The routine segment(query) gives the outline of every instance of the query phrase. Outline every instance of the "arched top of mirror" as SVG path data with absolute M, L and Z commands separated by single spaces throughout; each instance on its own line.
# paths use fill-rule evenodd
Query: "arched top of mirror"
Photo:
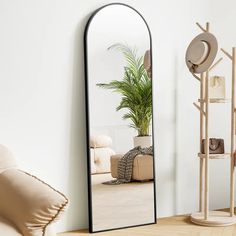
M 85 31 L 85 40 L 86 44 L 91 46 L 91 44 L 102 41 L 106 49 L 110 47 L 112 42 L 113 44 L 118 43 L 122 43 L 134 48 L 138 49 L 138 54 L 144 55 L 146 50 L 151 49 L 151 35 L 149 27 L 146 21 L 142 15 L 138 11 L 132 7 L 122 3 L 113 3 L 104 6 L 95 11 L 90 18 L 86 26 Z
M 90 121 L 90 126 L 91 132 L 93 131 L 95 126 L 112 126 L 119 121 L 120 125 L 128 125 L 128 121 L 120 119 L 124 112 L 122 110 L 118 116 L 112 104 L 107 103 L 106 106 L 107 111 L 113 118 L 112 120 L 107 117 L 99 119 L 101 107 L 98 104 L 102 104 L 102 102 L 106 101 L 107 97 L 111 91 L 106 91 L 98 88 L 95 84 L 102 83 L 106 83 L 112 80 L 119 80 L 123 79 L 124 67 L 128 64 L 123 54 L 115 50 L 108 50 L 109 47 L 116 44 L 123 44 L 127 46 L 132 50 L 136 50 L 137 57 L 144 57 L 146 51 L 151 49 L 151 38 L 150 31 L 146 22 L 141 14 L 131 7 L 123 4 L 109 4 L 99 9 L 91 16 L 86 28 L 85 39 L 86 61 L 88 88 L 90 92 L 90 104 L 97 104 L 93 109 L 89 109 L 91 117 L 97 117 L 96 122 Z M 112 99 L 118 105 L 120 99 L 119 95 L 113 93 Z

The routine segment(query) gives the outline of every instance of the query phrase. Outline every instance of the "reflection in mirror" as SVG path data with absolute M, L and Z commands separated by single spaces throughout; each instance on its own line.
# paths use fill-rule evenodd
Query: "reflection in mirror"
M 154 223 L 156 218 L 155 207 L 154 164 L 152 118 L 152 87 L 151 40 L 149 30 L 145 21 L 137 11 L 123 4 L 111 4 L 102 8 L 91 17 L 86 29 L 85 41 L 87 89 L 88 144 L 89 182 L 90 212 L 90 231 L 94 232 L 118 228 Z

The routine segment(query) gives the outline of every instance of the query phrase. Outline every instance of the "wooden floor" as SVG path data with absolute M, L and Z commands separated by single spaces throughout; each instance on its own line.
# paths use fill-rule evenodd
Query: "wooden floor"
M 106 232 L 93 234 L 95 236 L 236 236 L 236 226 L 220 227 L 210 227 L 198 226 L 191 223 L 188 216 L 174 216 L 176 217 L 171 217 L 159 219 L 157 224 L 139 227 L 130 228 L 126 229 L 110 231 Z M 90 235 L 87 230 L 83 230 L 79 231 L 63 233 L 57 235 L 64 236 L 85 236 Z

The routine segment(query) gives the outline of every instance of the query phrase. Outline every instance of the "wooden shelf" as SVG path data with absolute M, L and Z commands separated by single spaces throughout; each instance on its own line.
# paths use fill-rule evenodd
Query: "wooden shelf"
M 212 159 L 221 159 L 230 158 L 231 154 L 229 153 L 226 153 L 222 154 L 209 154 L 209 158 Z M 206 154 L 198 153 L 198 157 L 203 158 L 205 158 Z
M 230 103 L 231 101 L 229 98 L 225 99 L 214 98 L 210 98 L 209 101 L 211 103 Z M 204 100 L 206 99 L 198 99 L 198 102 L 203 103 L 207 102 Z

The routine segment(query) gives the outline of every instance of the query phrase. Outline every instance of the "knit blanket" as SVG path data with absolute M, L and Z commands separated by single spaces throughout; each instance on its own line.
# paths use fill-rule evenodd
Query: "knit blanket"
M 133 166 L 134 158 L 138 155 L 142 154 L 143 155 L 152 155 L 153 157 L 153 147 L 151 146 L 147 148 L 142 148 L 139 146 L 137 147 L 136 147 L 127 152 L 119 161 L 118 166 L 118 178 L 115 180 L 108 181 L 103 183 L 103 184 L 112 185 L 116 185 L 126 183 L 132 182 L 131 181 L 133 170 Z

